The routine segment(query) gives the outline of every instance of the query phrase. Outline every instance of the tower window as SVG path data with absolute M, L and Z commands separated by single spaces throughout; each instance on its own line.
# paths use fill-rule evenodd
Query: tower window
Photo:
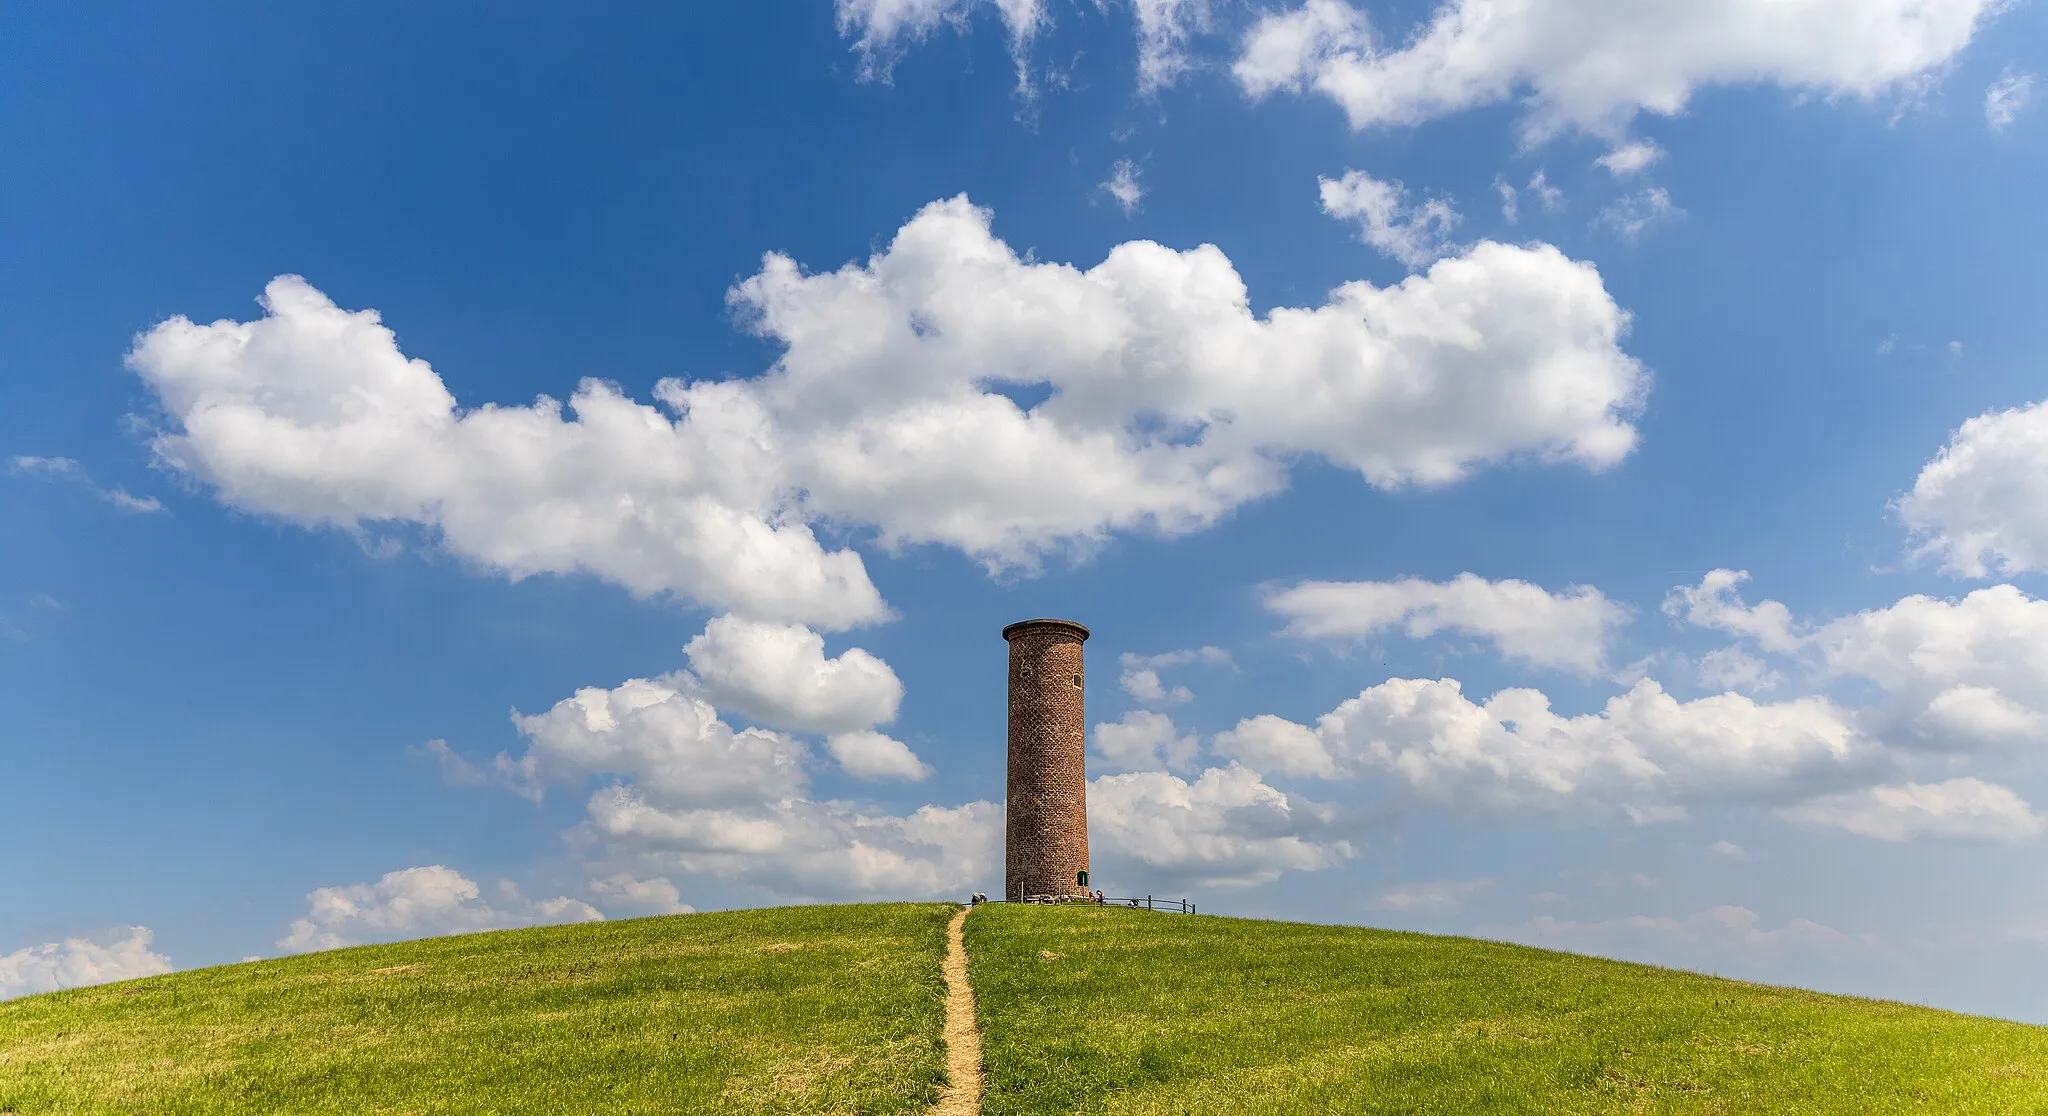
M 1083 678 L 1081 674 L 1074 674 L 1072 677 L 1072 685 L 1078 689 L 1083 688 Z

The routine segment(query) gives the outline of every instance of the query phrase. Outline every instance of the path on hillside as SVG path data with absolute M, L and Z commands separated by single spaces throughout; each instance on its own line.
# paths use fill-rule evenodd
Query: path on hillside
M 943 1087 L 939 1101 L 928 1110 L 929 1116 L 979 1116 L 982 1087 L 981 1046 L 963 936 L 963 923 L 972 909 L 971 905 L 959 911 L 949 924 L 947 953 L 943 968 L 947 989 L 944 1036 L 947 1053 L 947 1084 Z

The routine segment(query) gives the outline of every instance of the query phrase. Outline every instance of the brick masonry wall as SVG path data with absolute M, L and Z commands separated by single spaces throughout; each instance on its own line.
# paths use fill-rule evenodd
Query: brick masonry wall
M 1080 893 L 1075 874 L 1088 868 L 1082 642 L 1088 637 L 1086 628 L 1063 620 L 1027 621 L 1004 629 L 1010 646 L 1008 693 L 1008 766 L 1006 820 L 1006 899 L 1018 900 L 1030 895 Z

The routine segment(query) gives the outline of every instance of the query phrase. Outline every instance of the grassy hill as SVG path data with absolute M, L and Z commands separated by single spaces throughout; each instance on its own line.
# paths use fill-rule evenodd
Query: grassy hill
M 1066 1113 L 2048 1113 L 2048 1030 L 1892 1004 L 1812 994 L 1504 945 L 1390 932 L 1087 908 L 994 907 L 967 920 L 967 941 L 982 1027 L 989 1116 Z M 899 904 L 750 911 L 503 932 L 329 952 L 0 1002 L 0 1113 L 920 1113 L 940 1083 L 945 906 Z
M 2048 1030 L 1895 1004 L 1781 989 L 1517 946 L 1386 931 L 1084 908 L 1042 909 L 994 907 L 967 920 L 966 935 L 984 1035 L 987 1116 L 1089 1112 L 1120 1114 L 1552 1113 L 2048 1113 Z
M 0 1002 L 0 1113 L 272 1114 L 277 1113 L 915 1113 L 936 1099 L 943 1075 L 943 953 L 951 904 L 786 908 L 496 932 L 305 955 Z

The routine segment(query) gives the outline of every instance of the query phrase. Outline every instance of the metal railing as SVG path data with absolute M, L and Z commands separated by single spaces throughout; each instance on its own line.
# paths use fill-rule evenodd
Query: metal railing
M 1115 898 L 1105 896 L 1103 905 L 1123 905 L 1128 907 L 1156 911 L 1164 911 L 1191 915 L 1197 913 L 1195 904 L 1188 899 L 1168 900 L 1147 895 L 1141 898 L 1137 897 Z
M 1197 913 L 1196 906 L 1192 901 L 1186 899 L 1170 900 L 1149 895 L 1141 897 L 1104 897 L 1098 905 L 1096 899 L 1073 895 L 1031 895 L 1014 902 L 1046 904 L 1072 904 L 1112 906 L 1192 915 Z

